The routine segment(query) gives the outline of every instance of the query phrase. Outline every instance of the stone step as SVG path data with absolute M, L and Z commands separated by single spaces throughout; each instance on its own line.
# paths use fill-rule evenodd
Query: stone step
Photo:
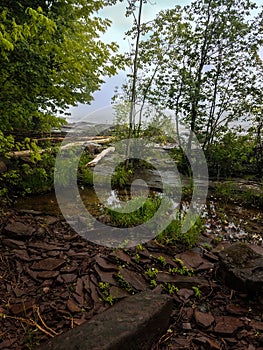
M 74 349 L 83 350 L 147 350 L 151 347 L 152 343 L 166 330 L 168 326 L 173 304 L 172 299 L 166 295 L 156 294 L 152 292 L 143 292 L 124 299 L 104 312 L 95 316 L 89 321 L 69 331 L 54 338 L 40 346 L 35 350 L 70 350 Z

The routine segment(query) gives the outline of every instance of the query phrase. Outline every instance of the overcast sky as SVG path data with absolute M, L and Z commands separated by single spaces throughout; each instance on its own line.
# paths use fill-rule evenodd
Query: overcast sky
M 77 121 L 82 120 L 89 121 L 110 123 L 112 120 L 112 114 L 111 99 L 114 93 L 114 88 L 121 85 L 124 81 L 125 77 L 125 72 L 120 72 L 119 74 L 111 78 L 106 78 L 105 82 L 102 86 L 100 91 L 95 92 L 93 95 L 94 99 L 90 105 L 79 105 L 78 107 L 74 107 L 70 109 L 72 116 L 67 119 L 70 121 Z M 121 52 L 130 51 L 128 39 L 124 40 L 125 33 L 130 27 L 132 22 L 132 18 L 125 18 L 125 7 L 126 1 L 123 2 L 111 7 L 105 8 L 99 12 L 99 15 L 105 18 L 108 18 L 113 22 L 107 33 L 103 35 L 102 40 L 106 42 L 110 42 L 114 41 L 119 44 Z M 151 3 L 144 4 L 143 11 L 143 22 L 151 20 L 155 18 L 158 12 L 164 9 L 173 8 L 177 5 L 183 6 L 191 3 L 191 0 L 152 0 Z M 262 0 L 254 0 L 260 5 L 262 4 Z M 263 55 L 263 49 L 262 51 L 262 57 Z

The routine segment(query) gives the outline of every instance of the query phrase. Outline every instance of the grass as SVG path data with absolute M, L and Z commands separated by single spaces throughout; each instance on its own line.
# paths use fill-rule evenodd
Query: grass
M 138 197 L 126 203 L 126 206 L 119 211 L 114 208 L 108 209 L 108 213 L 112 225 L 122 228 L 125 227 L 133 227 L 145 223 L 153 217 L 161 204 L 161 201 L 166 199 L 156 195 L 155 197 L 149 198 Z M 204 228 L 204 220 L 199 216 L 186 233 L 182 233 L 182 227 L 187 213 L 178 211 L 174 213 L 176 218 L 171 220 L 171 222 L 164 230 L 160 232 L 156 238 L 159 243 L 166 245 L 170 245 L 183 244 L 186 248 L 192 247 L 199 242 L 200 236 Z M 158 224 L 158 222 L 154 224 Z

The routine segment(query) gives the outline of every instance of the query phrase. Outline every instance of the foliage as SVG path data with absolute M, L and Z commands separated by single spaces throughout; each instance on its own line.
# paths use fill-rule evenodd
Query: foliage
M 89 167 L 87 167 L 87 163 L 91 160 L 91 156 L 85 152 L 83 152 L 80 158 L 78 166 L 78 173 L 77 175 L 78 179 L 78 183 L 81 185 L 85 185 L 92 186 L 93 184 L 93 173 Z
M 194 286 L 192 288 L 195 294 L 195 295 L 196 298 L 200 298 L 202 294 L 202 293 L 198 287 Z
M 10 136 L 5 137 L 3 133 L 0 130 L 0 156 L 4 156 L 8 158 L 9 157 L 8 152 L 9 152 L 13 149 L 14 145 L 14 140 L 13 136 L 9 135 Z
M 155 20 L 142 26 L 139 53 L 135 50 L 131 53 L 131 58 L 137 57 L 136 101 L 143 104 L 147 102 L 163 109 L 168 108 L 174 112 L 177 126 L 177 135 L 180 144 L 180 132 L 179 123 L 185 123 L 198 137 L 204 149 L 212 143 L 217 136 L 227 128 L 230 121 L 250 118 L 253 114 L 253 106 L 258 105 L 258 101 L 262 101 L 262 63 L 259 57 L 258 51 L 262 42 L 261 15 L 253 15 L 257 5 L 251 1 L 241 0 L 195 0 L 190 5 L 182 7 L 176 6 L 172 9 L 160 12 Z M 124 85 L 124 96 L 128 96 L 134 82 L 134 78 Z M 138 27 L 128 33 L 133 39 L 137 35 Z M 188 146 L 192 140 L 190 135 Z
M 108 213 L 110 217 L 112 225 L 119 227 L 130 227 L 139 225 L 147 221 L 154 215 L 160 204 L 160 197 L 151 198 L 147 198 L 144 202 L 144 197 L 138 197 L 126 203 L 126 213 L 120 212 L 113 209 L 108 209 Z M 134 210 L 134 208 L 139 208 L 140 209 Z
M 33 193 L 42 193 L 52 189 L 53 185 L 53 175 L 55 162 L 54 149 L 42 154 L 40 158 L 37 149 L 32 149 L 32 154 L 26 163 L 22 160 L 11 161 L 8 172 L 0 174 L 0 178 L 2 189 L 0 189 L 0 197 L 7 197 L 11 198 L 15 195 L 16 196 L 22 196 Z M 36 154 L 34 157 L 34 153 Z
M 216 176 L 217 178 L 224 177 L 241 176 L 251 171 L 251 167 L 253 161 L 252 157 L 253 153 L 253 148 L 254 146 L 252 141 L 249 137 L 249 135 L 241 136 L 231 131 L 229 131 L 221 138 L 216 141 L 207 149 L 205 153 L 209 169 L 210 176 Z
M 111 21 L 96 17 L 95 13 L 104 5 L 104 1 L 96 0 L 91 3 L 84 0 L 72 1 L 51 1 L 47 2 L 42 0 L 35 1 L 29 0 L 23 2 L 2 0 L 0 7 L 1 24 L 0 29 L 0 82 L 1 86 L 0 97 L 1 130 L 7 132 L 13 129 L 49 129 L 53 126 L 58 126 L 61 121 L 55 116 L 65 111 L 69 105 L 74 105 L 78 102 L 89 103 L 92 99 L 92 94 L 101 85 L 103 76 L 110 76 L 114 74 L 119 63 L 117 57 L 112 56 L 117 48 L 115 44 L 105 44 L 99 39 L 99 35 L 105 32 Z
M 172 283 L 164 283 L 163 285 L 162 283 L 162 287 L 169 295 L 173 295 L 175 294 L 179 291 L 178 287 L 174 286 L 176 285 Z
M 187 232 L 183 233 L 181 232 L 183 220 L 184 220 L 185 214 L 181 212 L 177 212 L 177 218 L 171 222 L 167 228 L 165 229 L 158 235 L 157 240 L 163 244 L 172 245 L 181 244 L 185 246 L 190 248 L 194 246 L 199 240 L 204 227 L 203 219 L 199 216 Z
M 118 227 L 133 227 L 142 224 L 152 218 L 158 209 L 162 200 L 160 196 L 154 196 L 156 197 L 144 199 L 144 197 L 138 197 L 130 201 L 126 205 L 125 212 L 114 210 L 114 206 L 112 209 L 108 209 L 108 215 L 109 215 L 111 224 Z M 198 217 L 186 234 L 181 232 L 183 220 L 186 214 L 182 212 L 177 212 L 176 218 L 157 236 L 157 240 L 162 243 L 170 245 L 182 243 L 184 246 L 191 247 L 195 245 L 199 241 L 200 235 L 204 228 L 203 223 L 203 218 Z
M 112 176 L 111 180 L 112 188 L 122 188 L 128 185 L 130 180 L 133 173 L 133 171 L 130 167 L 130 169 L 124 169 L 126 168 L 122 165 L 124 164 L 119 164 L 116 168 Z
M 245 206 L 252 207 L 250 206 L 261 208 L 263 207 L 263 198 L 262 194 L 263 192 L 263 188 L 262 184 L 259 188 L 259 190 L 248 187 L 243 189 L 241 185 L 233 181 L 229 180 L 230 181 L 225 181 L 221 183 L 220 182 L 215 185 L 215 197 L 225 204 L 233 202 L 238 202 Z
M 114 298 L 110 293 L 110 284 L 107 282 L 99 282 L 99 287 L 103 294 L 104 295 L 103 300 L 108 303 L 108 304 L 112 306 L 115 302 Z

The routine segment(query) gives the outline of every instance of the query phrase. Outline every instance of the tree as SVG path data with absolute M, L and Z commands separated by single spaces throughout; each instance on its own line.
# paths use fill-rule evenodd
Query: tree
M 13 129 L 48 129 L 58 123 L 57 114 L 65 112 L 69 105 L 76 105 L 77 102 L 88 103 L 92 100 L 92 93 L 98 89 L 103 81 L 103 76 L 109 76 L 114 75 L 119 64 L 119 57 L 113 55 L 117 49 L 117 45 L 113 43 L 105 45 L 99 38 L 100 34 L 104 32 L 111 22 L 97 17 L 94 14 L 103 6 L 104 2 L 99 0 L 89 2 L 85 0 L 71 1 L 63 1 L 27 0 L 23 2 L 3 0 L 0 6 L 0 15 L 2 22 L 0 28 L 0 100 L 1 130 L 7 132 Z
M 204 148 L 208 148 L 219 132 L 224 130 L 231 121 L 246 117 L 252 102 L 248 102 L 246 87 L 253 85 L 260 86 L 257 74 L 256 54 L 262 41 L 262 28 L 260 16 L 253 18 L 252 11 L 256 9 L 256 4 L 250 1 L 242 0 L 197 0 L 184 7 L 176 6 L 173 10 L 162 11 L 154 21 L 145 30 L 148 36 L 140 45 L 141 53 L 139 65 L 145 73 L 137 87 L 143 95 L 150 80 L 151 86 L 147 91 L 147 99 L 150 103 L 174 110 L 176 120 L 186 123 L 191 131 L 188 143 L 190 148 L 192 132 L 197 135 Z M 154 71 L 154 79 L 149 80 Z

